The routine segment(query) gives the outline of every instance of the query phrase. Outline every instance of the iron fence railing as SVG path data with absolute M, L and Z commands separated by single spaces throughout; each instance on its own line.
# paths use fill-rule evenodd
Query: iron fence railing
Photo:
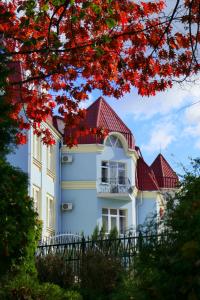
M 90 255 L 101 254 L 106 257 L 111 257 L 119 260 L 121 264 L 125 269 L 129 270 L 131 266 L 134 267 L 134 260 L 137 254 L 147 243 L 151 243 L 152 245 L 158 242 L 162 243 L 168 235 L 163 234 L 159 235 L 153 234 L 155 235 L 130 234 L 127 235 L 121 236 L 122 237 L 113 238 L 109 236 L 105 237 L 99 237 L 96 239 L 82 237 L 79 239 L 70 241 L 72 242 L 63 243 L 59 242 L 52 244 L 48 243 L 48 244 L 41 243 L 38 247 L 36 252 L 36 256 L 43 256 L 51 254 L 54 255 L 61 255 L 65 261 L 68 266 L 73 270 L 74 276 L 78 279 L 80 274 L 81 266 L 84 259 L 89 252 Z
M 125 177 L 121 178 L 101 178 L 97 180 L 97 192 L 100 193 L 126 193 L 131 194 L 133 190 L 133 187 L 132 187 L 129 179 Z
M 157 179 L 158 183 L 161 188 L 177 188 L 178 186 L 178 178 L 173 177 L 169 177 L 165 176 L 166 177 L 157 177 Z

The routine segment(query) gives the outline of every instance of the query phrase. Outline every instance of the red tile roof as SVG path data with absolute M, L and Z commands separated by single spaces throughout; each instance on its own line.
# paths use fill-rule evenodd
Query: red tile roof
M 162 154 L 159 154 L 154 161 L 151 166 L 152 170 L 153 170 L 158 183 L 160 188 L 173 188 L 177 187 L 178 181 L 178 177 L 169 164 L 163 156 Z
M 136 187 L 141 191 L 155 191 L 159 190 L 159 187 L 157 182 L 153 171 L 146 163 L 142 157 L 139 157 L 138 161 L 137 159 L 136 177 Z
M 94 103 L 87 108 L 86 113 L 86 117 L 84 121 L 84 126 L 88 127 L 89 128 L 103 128 L 108 130 L 108 132 L 118 132 L 122 134 L 123 134 L 127 141 L 129 148 L 134 149 L 135 145 L 135 141 L 133 136 L 130 130 L 123 122 L 115 112 L 105 100 L 101 97 L 99 97 Z M 97 139 L 96 137 L 92 136 L 88 136 L 84 137 L 80 137 L 78 141 L 80 145 L 81 144 L 102 143 L 103 143 L 103 140 Z M 68 132 L 65 133 L 68 134 Z

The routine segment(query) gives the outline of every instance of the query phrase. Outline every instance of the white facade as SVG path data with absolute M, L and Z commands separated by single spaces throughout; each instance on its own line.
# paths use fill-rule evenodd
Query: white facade
M 61 136 L 51 125 L 43 124 L 42 126 L 46 127 L 50 130 L 54 137 L 56 144 L 48 147 L 41 142 L 40 138 L 33 134 L 33 129 L 29 131 L 27 139 L 28 141 L 26 145 L 22 145 L 17 148 L 15 153 L 8 156 L 8 161 L 15 166 L 19 167 L 28 174 L 29 180 L 28 192 L 30 197 L 32 197 L 34 201 L 34 207 L 38 214 L 39 218 L 43 223 L 43 230 L 42 232 L 43 236 L 49 236 L 55 234 L 60 227 L 59 209 L 60 205 L 60 179 L 61 181 L 60 172 L 60 156 Z
M 115 226 L 121 234 L 131 229 L 136 229 L 137 225 L 143 223 L 145 219 L 149 214 L 158 212 L 163 203 L 162 197 L 158 191 L 138 191 L 136 187 L 136 180 L 135 176 L 138 157 L 138 153 L 132 149 L 128 149 L 128 145 L 126 140 L 122 134 L 115 132 L 109 134 L 103 144 L 81 144 L 77 147 L 69 148 L 62 144 L 62 138 L 58 131 L 48 124 L 43 124 L 50 129 L 56 141 L 56 145 L 48 147 L 42 144 L 39 138 L 34 135 L 31 129 L 28 138 L 28 144 L 19 147 L 14 155 L 10 155 L 8 158 L 11 163 L 20 167 L 29 175 L 29 194 L 34 200 L 34 206 L 38 213 L 39 217 L 43 222 L 43 237 L 70 232 L 74 234 L 79 234 L 82 232 L 87 235 L 91 235 L 97 224 L 100 229 L 103 225 L 107 233 Z

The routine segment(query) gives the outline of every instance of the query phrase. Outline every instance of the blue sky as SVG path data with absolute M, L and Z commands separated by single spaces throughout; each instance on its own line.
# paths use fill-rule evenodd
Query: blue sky
M 173 86 L 170 90 L 160 93 L 153 97 L 142 97 L 138 95 L 136 90 L 132 90 L 130 94 L 125 95 L 122 99 L 118 100 L 104 97 L 106 100 L 130 129 L 133 133 L 136 139 L 136 143 L 141 149 L 144 158 L 148 164 L 151 164 L 155 157 L 161 152 L 176 171 L 182 173 L 181 163 L 185 166 L 189 166 L 189 157 L 196 158 L 194 157 L 200 156 L 200 88 L 199 81 L 195 83 L 185 83 L 181 86 L 177 84 Z M 91 104 L 98 96 L 93 94 L 87 104 Z

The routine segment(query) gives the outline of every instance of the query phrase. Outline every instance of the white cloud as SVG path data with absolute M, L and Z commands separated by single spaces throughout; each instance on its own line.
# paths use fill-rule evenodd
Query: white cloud
M 199 140 L 197 140 L 196 144 L 195 142 L 195 147 L 198 149 L 200 149 L 200 138 Z
M 174 111 L 178 110 L 186 105 L 196 101 L 200 98 L 200 93 L 199 84 L 190 84 L 186 83 L 181 86 L 177 84 L 170 89 L 164 92 L 157 93 L 156 96 L 148 97 L 142 97 L 138 95 L 136 90 L 132 90 L 131 93 L 126 95 L 120 100 L 113 99 L 109 101 L 118 114 L 123 117 L 126 116 L 131 116 L 135 119 L 148 119 L 152 118 L 157 115 L 167 115 Z
M 185 112 L 185 121 L 186 125 L 184 129 L 184 133 L 187 137 L 191 137 L 195 138 L 195 141 L 194 146 L 199 149 L 200 149 L 200 103 L 198 103 L 188 108 Z
M 150 138 L 148 144 L 143 145 L 142 148 L 148 152 L 154 152 L 162 150 L 165 150 L 172 142 L 176 140 L 175 133 L 175 126 L 171 123 L 164 123 L 161 122 L 156 124 L 150 133 Z
M 195 103 L 197 104 L 190 106 L 192 107 L 187 108 L 187 110 L 185 112 L 185 116 L 187 123 L 191 124 L 195 124 L 199 125 L 200 123 L 200 103 Z

